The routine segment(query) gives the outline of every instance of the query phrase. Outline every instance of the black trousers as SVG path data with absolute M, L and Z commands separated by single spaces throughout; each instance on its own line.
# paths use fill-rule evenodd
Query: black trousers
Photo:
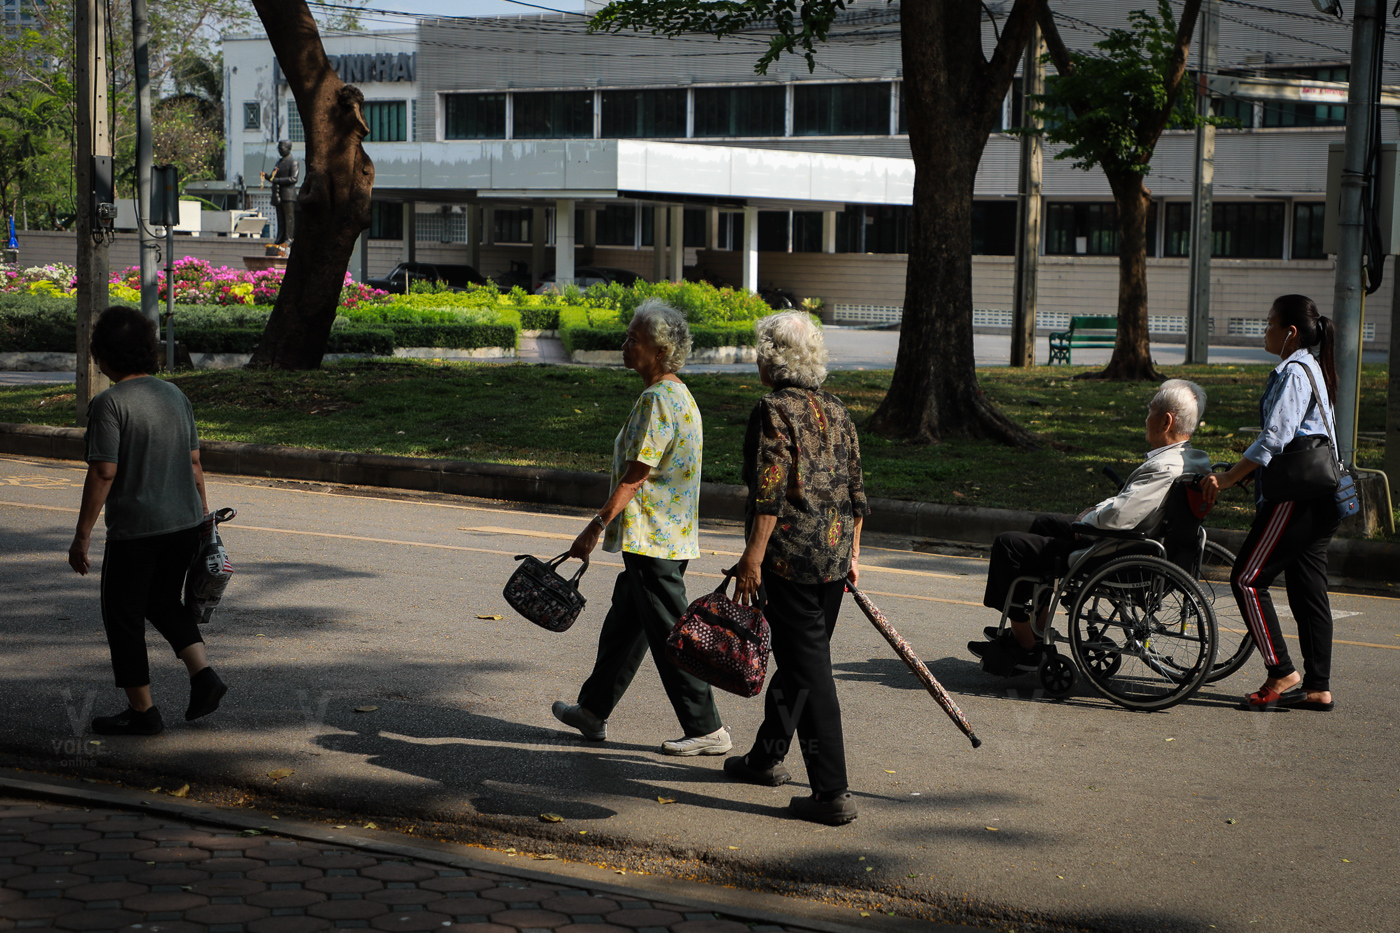
M 1296 670 L 1287 649 L 1268 587 L 1279 573 L 1286 571 L 1285 587 L 1289 606 L 1297 623 L 1304 665 L 1303 690 L 1329 691 L 1333 625 L 1327 588 L 1327 547 L 1339 523 L 1331 495 L 1310 500 L 1260 504 L 1232 572 L 1231 587 L 1271 678 L 1287 677 Z
M 688 606 L 683 575 L 688 562 L 662 559 L 623 552 L 624 570 L 616 579 L 611 607 L 603 623 L 593 671 L 580 690 L 578 704 L 603 720 L 608 718 L 628 688 L 649 649 L 656 664 L 666 694 L 687 737 L 712 733 L 722 726 L 710 685 L 674 666 L 666 656 L 665 645 L 669 633 Z
M 764 567 L 762 579 L 769 598 L 763 610 L 771 628 L 772 652 L 776 665 L 765 696 L 765 716 L 748 756 L 749 764 L 763 769 L 787 757 L 795 732 L 813 792 L 834 794 L 848 788 L 840 707 L 831 665 L 830 642 L 844 592 L 844 581 L 805 585 L 788 581 Z
M 1050 575 L 1055 571 L 1058 561 L 1077 549 L 1071 523 L 1062 517 L 1040 516 L 1033 520 L 1029 533 L 1005 532 L 998 535 L 993 544 L 983 605 L 1001 612 L 1016 577 L 1034 575 Z M 1008 614 L 1013 621 L 1028 622 L 1030 617 L 1022 606 L 1030 597 L 1029 584 L 1022 584 L 1017 592 L 1015 602 Z
M 278 224 L 278 230 L 275 242 L 279 244 L 295 239 L 298 208 L 297 200 L 276 201 L 276 209 Z
M 182 602 L 183 584 L 188 567 L 197 549 L 199 531 L 197 527 L 158 536 L 106 542 L 101 570 L 101 609 L 117 688 L 145 687 L 150 681 L 144 622 L 149 621 L 171 646 L 177 656 L 184 649 L 203 640 L 192 612 L 186 610 Z

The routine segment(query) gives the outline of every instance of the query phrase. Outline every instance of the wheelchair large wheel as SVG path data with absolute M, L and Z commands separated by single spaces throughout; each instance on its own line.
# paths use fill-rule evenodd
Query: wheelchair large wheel
M 1252 654 L 1255 646 L 1230 587 L 1230 577 L 1236 558 L 1232 552 L 1217 543 L 1208 541 L 1204 547 L 1198 579 L 1202 591 L 1210 602 L 1216 619 L 1217 631 L 1216 662 L 1205 682 L 1212 683 L 1230 676 L 1239 670 Z
M 1091 574 L 1080 589 L 1070 613 L 1070 644 L 1077 666 L 1092 686 L 1107 698 L 1129 709 L 1161 711 L 1194 694 L 1212 670 L 1215 658 L 1215 621 L 1208 600 L 1194 579 L 1170 561 L 1150 556 L 1128 556 L 1112 561 Z

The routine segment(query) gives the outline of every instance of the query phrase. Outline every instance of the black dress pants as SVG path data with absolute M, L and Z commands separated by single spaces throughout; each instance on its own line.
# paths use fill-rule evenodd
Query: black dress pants
M 1001 612 L 1014 580 L 1022 576 L 1048 576 L 1054 573 L 1059 561 L 1077 549 L 1070 521 L 1054 516 L 1040 516 L 1033 520 L 1029 533 L 1005 532 L 998 535 L 993 544 L 983 605 Z M 1030 598 L 1029 585 L 1023 583 L 1016 594 L 1015 603 L 1008 614 L 1011 621 L 1029 622 L 1029 615 L 1022 606 Z
M 176 655 L 191 645 L 202 641 L 194 613 L 186 609 L 182 601 L 185 575 L 198 547 L 199 525 L 189 529 L 155 536 L 106 542 L 101 570 L 101 609 L 117 687 L 134 688 L 149 685 L 150 679 L 145 634 L 145 620 L 149 621 L 171 646 Z
M 1329 691 L 1333 625 L 1327 588 L 1327 547 L 1338 525 L 1335 503 L 1330 495 L 1318 498 L 1291 502 L 1261 503 L 1235 564 L 1231 579 L 1232 589 L 1271 678 L 1287 677 L 1296 670 L 1286 646 L 1268 587 L 1280 572 L 1286 572 L 1285 585 L 1288 603 L 1297 624 L 1304 667 L 1302 690 Z
M 762 578 L 768 599 L 763 611 L 769 623 L 776 666 L 765 695 L 765 716 L 748 756 L 749 765 L 762 769 L 785 759 L 796 733 L 813 792 L 826 794 L 844 791 L 848 788 L 840 707 L 831 665 L 830 642 L 844 592 L 844 580 L 813 584 L 793 583 L 764 568 Z

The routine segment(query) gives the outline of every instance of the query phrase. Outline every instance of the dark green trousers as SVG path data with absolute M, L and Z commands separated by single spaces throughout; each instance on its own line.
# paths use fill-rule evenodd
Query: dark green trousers
M 710 685 L 674 666 L 666 657 L 665 644 L 669 633 L 688 606 L 683 575 L 688 562 L 662 559 L 623 552 L 624 570 L 616 579 L 611 607 L 602 625 L 594 669 L 580 690 L 578 704 L 603 720 L 609 717 L 628 688 L 649 649 L 658 668 L 662 684 L 686 736 L 706 735 L 722 727 Z

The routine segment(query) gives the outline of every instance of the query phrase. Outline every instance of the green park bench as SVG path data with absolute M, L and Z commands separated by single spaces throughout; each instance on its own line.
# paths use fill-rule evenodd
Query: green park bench
M 1071 353 L 1074 348 L 1114 348 L 1116 339 L 1117 325 L 1117 316 L 1072 316 L 1069 330 L 1064 332 L 1054 332 L 1049 335 L 1049 354 L 1048 365 L 1057 362 L 1071 363 Z

